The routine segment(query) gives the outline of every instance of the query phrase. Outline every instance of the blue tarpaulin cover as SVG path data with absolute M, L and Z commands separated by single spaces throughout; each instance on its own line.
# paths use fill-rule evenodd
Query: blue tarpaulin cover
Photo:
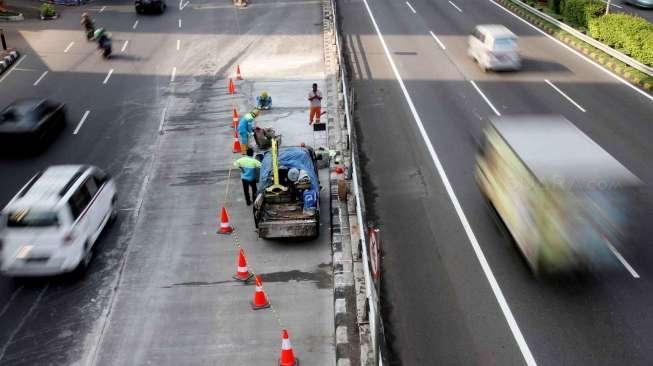
M 280 167 L 284 166 L 290 168 L 295 168 L 306 171 L 310 178 L 311 182 L 311 189 L 319 193 L 319 183 L 317 175 L 316 175 L 310 153 L 307 149 L 300 147 L 280 147 L 278 155 L 278 166 Z M 260 174 L 258 186 L 259 191 L 273 184 L 272 160 L 272 156 L 271 152 L 267 152 L 264 156 L 260 170 Z

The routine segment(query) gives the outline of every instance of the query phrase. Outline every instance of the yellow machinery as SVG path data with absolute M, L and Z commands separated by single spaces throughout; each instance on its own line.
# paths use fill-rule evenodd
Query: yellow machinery
M 266 193 L 270 194 L 279 195 L 288 191 L 288 187 L 281 185 L 279 181 L 278 160 L 278 149 L 277 142 L 276 138 L 272 138 L 272 158 L 273 180 L 273 185 L 266 188 Z

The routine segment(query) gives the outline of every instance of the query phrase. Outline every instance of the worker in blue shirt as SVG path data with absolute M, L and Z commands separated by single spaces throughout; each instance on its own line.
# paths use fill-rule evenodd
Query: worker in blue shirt
M 246 156 L 241 157 L 232 164 L 241 170 L 241 178 L 246 202 L 248 206 L 252 204 L 252 201 L 256 199 L 257 191 L 257 186 L 256 188 L 259 170 L 261 166 L 261 162 L 253 157 L 254 152 L 251 147 L 246 149 Z M 252 194 L 251 199 L 249 193 L 251 187 Z
M 254 125 L 253 127 L 254 117 L 255 117 L 251 112 L 246 114 L 240 118 L 238 126 L 238 132 L 240 140 L 241 150 L 242 154 L 245 155 L 247 151 L 248 145 L 249 136 L 253 131 Z
M 260 95 L 256 97 L 257 105 L 256 109 L 263 109 L 267 110 L 271 108 L 272 104 L 272 99 L 265 90 Z

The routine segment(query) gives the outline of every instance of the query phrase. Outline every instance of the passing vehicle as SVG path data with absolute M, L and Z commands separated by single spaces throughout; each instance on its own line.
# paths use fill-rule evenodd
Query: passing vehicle
M 0 111 L 0 146 L 5 150 L 21 150 L 21 152 L 34 151 L 44 147 L 51 139 L 65 127 L 66 121 L 66 116 L 64 104 L 53 102 L 43 99 L 31 98 L 33 99 L 23 99 L 15 101 Z
M 493 117 L 484 130 L 484 140 L 477 162 L 475 177 L 481 192 L 495 210 L 535 274 L 551 274 L 604 269 L 618 266 L 618 248 L 625 246 L 636 230 L 638 217 L 634 197 L 643 182 L 563 116 L 515 116 Z
M 503 25 L 477 25 L 468 39 L 468 55 L 477 62 L 480 67 L 485 71 L 490 70 L 519 70 L 521 67 L 521 58 L 518 51 L 517 36 Z
M 653 8 L 653 0 L 625 0 L 626 3 L 642 8 Z
M 82 165 L 59 165 L 51 166 L 35 175 L 12 199 L 0 213 L 0 271 L 7 276 L 38 276 L 55 275 L 76 270 L 84 270 L 89 264 L 92 258 L 94 245 L 103 229 L 117 214 L 117 196 L 115 184 L 111 178 L 97 167 Z
M 272 139 L 272 149 L 264 154 L 257 189 L 258 193 L 253 206 L 254 219 L 259 238 L 294 238 L 317 237 L 319 233 L 320 220 L 319 215 L 319 191 L 320 187 L 316 162 L 317 158 L 312 149 L 307 147 L 282 147 L 277 149 L 277 139 Z
M 138 14 L 151 13 L 159 13 L 161 14 L 165 12 L 167 6 L 164 0 L 135 0 L 135 9 Z

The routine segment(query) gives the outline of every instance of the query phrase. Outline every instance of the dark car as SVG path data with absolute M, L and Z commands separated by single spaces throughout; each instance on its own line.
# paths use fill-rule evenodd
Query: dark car
M 23 151 L 27 148 L 35 149 L 44 147 L 47 142 L 64 128 L 66 122 L 64 104 L 60 103 L 55 103 L 42 99 L 23 99 L 14 102 L 0 111 L 0 146 L 12 150 L 16 151 L 16 149 Z
M 163 13 L 167 7 L 164 0 L 135 0 L 135 8 L 137 13 L 141 14 L 150 12 Z

